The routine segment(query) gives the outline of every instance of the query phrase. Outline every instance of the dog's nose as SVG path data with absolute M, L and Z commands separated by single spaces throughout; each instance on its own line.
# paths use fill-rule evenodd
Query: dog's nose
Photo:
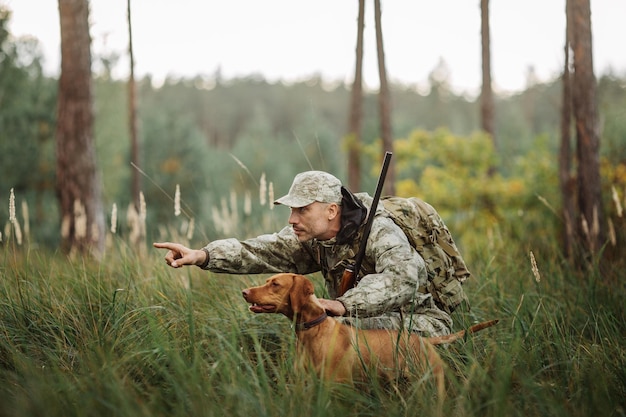
M 250 291 L 249 289 L 246 289 L 242 290 L 242 295 L 245 300 L 248 300 L 248 298 Z

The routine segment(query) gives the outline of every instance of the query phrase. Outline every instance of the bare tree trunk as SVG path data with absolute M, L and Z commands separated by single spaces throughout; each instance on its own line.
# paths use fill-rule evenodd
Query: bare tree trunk
M 497 149 L 497 142 L 495 134 L 494 101 L 492 88 L 491 69 L 490 44 L 489 4 L 489 0 L 481 0 L 481 33 L 482 55 L 482 78 L 481 101 L 481 122 L 483 131 L 490 135 L 495 149 Z M 497 169 L 492 166 L 489 170 L 489 175 L 493 175 Z
M 566 39 L 564 51 L 565 55 L 565 59 L 562 83 L 561 140 L 559 160 L 559 179 L 563 204 L 563 241 L 564 253 L 566 257 L 572 260 L 573 256 L 572 248 L 575 240 L 574 232 L 575 206 L 575 182 L 571 172 L 572 168 L 571 133 L 571 123 L 572 101 L 570 68 L 571 62 L 570 51 L 573 40 L 572 26 L 571 0 L 566 0 Z
M 362 103 L 363 100 L 362 87 L 363 45 L 364 19 L 365 0 L 359 0 L 359 7 L 357 29 L 356 61 L 355 72 L 351 95 L 349 126 L 347 141 L 348 157 L 348 187 L 352 190 L 356 192 L 360 190 L 360 180 L 361 162 L 360 158 L 361 144 Z
M 572 0 L 573 28 L 574 75 L 573 80 L 573 107 L 576 129 L 578 169 L 577 168 L 578 204 L 580 213 L 579 226 L 581 242 L 589 255 L 597 255 L 605 238 L 603 219 L 603 207 L 601 199 L 601 187 L 599 161 L 599 140 L 596 89 L 596 82 L 593 70 L 592 37 L 589 0 Z
M 381 15 L 381 7 L 380 0 L 375 0 L 375 18 L 377 47 L 378 65 L 380 82 L 379 99 L 379 104 L 381 135 L 383 147 L 383 156 L 386 151 L 393 152 L 392 129 L 391 122 L 390 95 L 387 78 L 385 63 L 382 28 Z M 392 158 L 385 183 L 383 193 L 387 195 L 391 195 L 395 194 L 395 166 L 394 159 Z
M 133 40 L 132 30 L 131 7 L 131 0 L 127 0 L 127 15 L 128 23 L 129 45 L 130 73 L 128 83 L 129 105 L 129 122 L 131 142 L 131 162 L 134 165 L 131 170 L 131 194 L 136 211 L 140 210 L 139 196 L 141 189 L 141 179 L 139 171 L 133 167 L 135 166 L 140 167 L 139 158 L 139 147 L 137 123 L 137 110 L 136 87 L 134 71 L 134 63 Z
M 101 186 L 97 171 L 93 132 L 92 91 L 88 0 L 59 0 L 59 5 L 61 36 L 61 72 L 58 91 L 56 143 L 57 147 L 57 193 L 60 204 L 62 227 L 62 248 L 67 251 L 84 253 L 90 251 L 97 255 L 102 253 L 104 246 L 104 216 L 100 194 Z

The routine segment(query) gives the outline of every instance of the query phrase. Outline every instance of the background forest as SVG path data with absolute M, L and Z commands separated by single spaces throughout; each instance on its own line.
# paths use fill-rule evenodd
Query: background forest
M 216 74 L 212 78 L 170 79 L 156 88 L 148 77 L 138 82 L 140 151 L 143 191 L 148 208 L 148 237 L 155 238 L 159 224 L 171 219 L 170 201 L 179 183 L 188 216 L 193 217 L 201 240 L 219 238 L 212 212 L 223 209 L 223 200 L 235 191 L 240 205 L 228 209 L 243 212 L 244 193 L 251 193 L 253 208 L 246 216 L 259 216 L 259 180 L 263 174 L 277 193 L 286 191 L 294 174 L 310 168 L 328 170 L 345 179 L 345 137 L 350 87 L 340 84 L 328 85 L 320 78 L 292 84 L 270 83 L 257 76 L 226 81 Z M 397 149 L 399 194 L 418 194 L 450 213 L 471 209 L 478 210 L 485 193 L 493 193 L 498 210 L 529 205 L 546 209 L 537 196 L 555 196 L 561 91 L 559 82 L 529 84 L 525 92 L 496 98 L 497 151 L 479 139 L 479 105 L 475 98 L 454 95 L 437 68 L 433 69 L 429 93 L 421 94 L 409 85 L 392 85 L 393 132 Z M 0 186 L 3 202 L 0 213 L 8 220 L 8 192 L 13 187 L 19 203 L 28 202 L 31 222 L 38 225 L 30 230 L 30 241 L 54 248 L 58 241 L 59 219 L 55 211 L 54 144 L 57 81 L 42 74 L 35 40 L 12 40 L 4 30 L 2 71 L 0 77 L 2 92 L 1 167 Z M 115 203 L 122 213 L 131 201 L 130 180 L 133 168 L 130 163 L 130 143 L 127 115 L 127 84 L 111 78 L 107 70 L 95 75 L 95 140 L 106 208 Z M 626 180 L 626 89 L 623 76 L 605 73 L 598 80 L 599 111 L 601 123 L 604 194 L 610 203 L 612 185 L 622 197 Z M 365 94 L 363 137 L 364 144 L 363 191 L 373 190 L 379 164 L 376 149 L 379 131 L 375 93 Z M 459 181 L 433 182 L 436 178 L 422 175 L 444 165 L 443 173 L 451 178 L 475 180 L 479 190 Z M 488 163 L 495 163 L 501 175 L 484 183 Z M 106 69 L 113 65 L 116 57 L 98 57 Z M 470 177 L 458 175 L 473 164 L 480 166 Z M 126 226 L 121 219 L 118 232 L 124 235 Z M 423 150 L 418 161 L 411 152 Z M 550 204 L 558 207 L 556 198 Z
M 434 406 L 423 381 L 407 381 L 393 388 L 375 380 L 365 391 L 341 387 L 331 391 L 293 372 L 293 335 L 287 322 L 278 317 L 251 317 L 240 295 L 241 288 L 261 282 L 260 277 L 229 277 L 188 269 L 183 272 L 166 270 L 160 253 L 146 248 L 151 240 L 177 240 L 196 248 L 219 237 L 246 237 L 277 230 L 287 222 L 288 210 L 271 205 L 272 196 L 285 194 L 295 174 L 308 169 L 328 170 L 345 181 L 350 86 L 317 78 L 295 83 L 268 82 L 259 75 L 225 80 L 218 72 L 209 77 L 167 80 L 159 86 L 146 77 L 137 82 L 140 149 L 138 166 L 131 166 L 127 81 L 111 77 L 118 56 L 94 56 L 101 70 L 94 74 L 95 147 L 107 222 L 107 246 L 101 263 L 87 257 L 68 256 L 59 249 L 61 223 L 55 189 L 55 133 L 58 80 L 44 75 L 36 39 L 14 39 L 7 30 L 8 13 L 0 10 L 0 299 L 0 415 L 321 415 L 411 415 Z M 594 261 L 581 270 L 570 266 L 561 250 L 562 217 L 558 173 L 562 89 L 559 78 L 543 84 L 529 80 L 525 91 L 495 98 L 497 149 L 480 128 L 478 99 L 452 93 L 443 63 L 432 71 L 428 92 L 411 85 L 390 85 L 397 195 L 417 195 L 434 205 L 444 218 L 476 279 L 466 286 L 473 310 L 453 314 L 456 328 L 489 318 L 501 318 L 499 326 L 442 352 L 450 369 L 449 402 L 446 409 L 452 415 L 625 416 L 626 384 L 624 247 L 626 236 L 623 210 L 626 200 L 626 74 L 598 74 L 597 94 L 600 126 L 602 195 L 609 225 L 606 265 Z M 364 92 L 362 191 L 373 193 L 380 164 L 381 144 L 376 92 Z M 145 204 L 145 240 L 133 240 L 131 179 L 139 171 Z M 177 214 L 174 199 L 178 187 L 181 198 L 181 215 Z M 320 279 L 315 275 L 317 294 L 324 294 Z M 11 189 L 16 207 L 9 207 Z

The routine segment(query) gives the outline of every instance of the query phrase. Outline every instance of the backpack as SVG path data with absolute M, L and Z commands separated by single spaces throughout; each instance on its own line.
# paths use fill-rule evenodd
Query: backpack
M 438 213 L 431 205 L 416 197 L 406 198 L 392 196 L 381 198 L 380 202 L 392 219 L 405 233 L 410 243 L 424 259 L 428 275 L 427 288 L 420 288 L 421 292 L 430 293 L 438 307 L 449 313 L 465 301 L 469 310 L 469 302 L 462 288 L 462 283 L 471 276 L 453 240 L 451 234 Z

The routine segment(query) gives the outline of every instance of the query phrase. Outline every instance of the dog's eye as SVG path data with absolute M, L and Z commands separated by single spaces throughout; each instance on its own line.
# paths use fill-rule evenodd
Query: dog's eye
M 273 287 L 277 287 L 281 285 L 276 281 L 272 281 L 271 284 Z

